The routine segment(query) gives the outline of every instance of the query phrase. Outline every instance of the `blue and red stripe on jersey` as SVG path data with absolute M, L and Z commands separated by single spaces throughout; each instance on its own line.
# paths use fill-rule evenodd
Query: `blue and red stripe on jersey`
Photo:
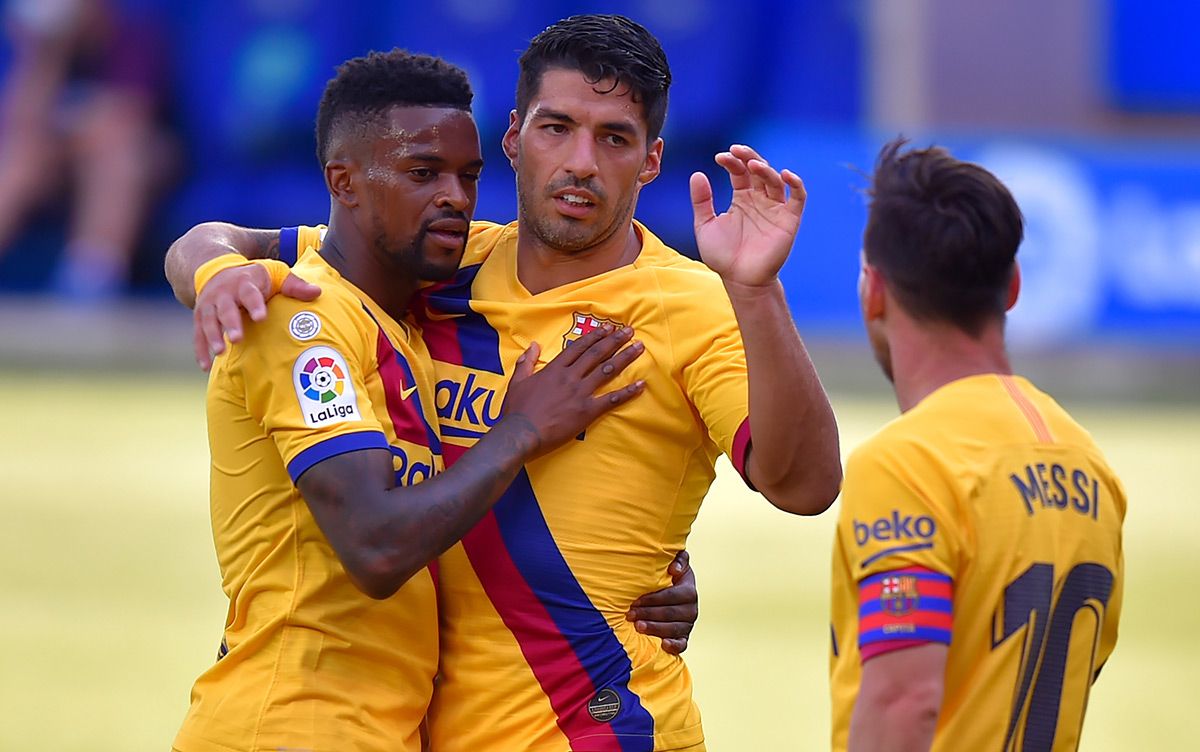
M 427 446 L 434 455 L 442 455 L 442 447 L 439 434 L 425 418 L 423 400 L 430 395 L 422 395 L 407 359 L 392 343 L 369 309 L 364 306 L 364 310 L 378 328 L 376 340 L 376 354 L 378 369 L 385 395 L 387 409 L 397 438 L 421 446 Z
M 500 356 L 498 332 L 489 324 L 485 316 L 471 308 L 471 288 L 482 265 L 477 264 L 459 269 L 451 280 L 426 287 L 419 291 L 411 307 L 414 319 L 422 326 L 423 337 L 434 360 L 496 374 L 504 374 Z
M 931 642 L 949 644 L 951 637 L 953 609 L 953 582 L 949 576 L 923 567 L 910 567 L 876 574 L 863 579 L 859 584 L 859 648 L 863 660 L 897 649 Z
M 494 507 L 463 539 L 463 546 L 487 596 L 518 643 L 525 658 L 555 712 L 557 725 L 576 748 L 597 752 L 650 752 L 654 745 L 654 719 L 628 686 L 633 668 L 625 648 L 583 590 L 557 546 L 545 520 L 526 472 L 522 470 Z M 615 718 L 603 723 L 591 718 L 587 705 L 601 689 L 612 689 L 620 699 L 620 710 Z M 466 450 L 447 443 L 445 460 L 449 466 Z

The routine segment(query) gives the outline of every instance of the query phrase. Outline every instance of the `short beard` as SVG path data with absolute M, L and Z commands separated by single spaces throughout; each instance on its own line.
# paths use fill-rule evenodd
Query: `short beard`
M 534 212 L 529 197 L 538 194 L 540 190 L 523 182 L 518 166 L 517 181 L 519 218 L 544 245 L 562 253 L 573 254 L 598 246 L 613 236 L 632 216 L 636 189 L 631 192 L 627 201 L 617 209 L 609 225 L 595 229 L 574 226 L 565 218 L 556 219 L 549 216 L 540 216 Z
M 375 249 L 382 258 L 388 259 L 391 266 L 399 271 L 412 275 L 419 281 L 439 282 L 451 279 L 457 271 L 457 267 L 442 266 L 429 263 L 425 258 L 421 250 L 425 242 L 428 230 L 427 223 L 423 223 L 419 230 L 408 245 L 400 249 L 388 248 L 381 228 L 377 227 L 374 242 Z M 463 242 L 465 251 L 466 238 L 464 236 Z

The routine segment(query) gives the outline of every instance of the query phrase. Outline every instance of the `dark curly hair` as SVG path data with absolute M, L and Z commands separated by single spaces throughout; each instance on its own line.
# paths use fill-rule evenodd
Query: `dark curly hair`
M 397 48 L 387 52 L 373 51 L 364 56 L 351 59 L 338 66 L 336 76 L 327 83 L 319 105 L 316 126 L 317 156 L 322 166 L 327 160 L 327 150 L 331 132 L 340 121 L 351 117 L 366 121 L 376 118 L 393 106 L 417 106 L 440 107 L 470 111 L 473 94 L 467 75 L 462 69 L 440 58 L 410 52 Z
M 625 17 L 617 15 L 591 14 L 571 16 L 548 27 L 534 38 L 519 60 L 520 72 L 516 95 L 516 109 L 519 117 L 524 120 L 531 100 L 539 89 L 544 72 L 552 67 L 581 71 L 588 82 L 596 85 L 611 79 L 613 86 L 596 90 L 606 94 L 622 85 L 629 87 L 634 101 L 642 105 L 648 131 L 648 141 L 652 142 L 661 132 L 666 116 L 671 75 L 666 56 L 658 40 L 643 26 Z
M 902 150 L 908 141 L 899 137 L 884 146 L 878 157 L 869 194 L 871 199 L 863 246 L 867 261 L 878 269 L 900 303 L 914 318 L 946 321 L 978 337 L 987 321 L 1004 317 L 1017 249 L 1023 239 L 1023 220 L 1019 207 L 1003 183 L 983 167 L 954 158 L 944 147 Z

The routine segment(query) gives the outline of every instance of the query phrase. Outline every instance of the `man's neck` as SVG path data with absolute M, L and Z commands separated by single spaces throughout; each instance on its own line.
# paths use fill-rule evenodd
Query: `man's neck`
M 631 222 L 598 245 L 575 252 L 564 252 L 548 245 L 534 234 L 524 222 L 518 221 L 517 276 L 522 285 L 533 295 L 601 274 L 635 262 L 641 250 L 642 239 Z
M 412 298 L 419 286 L 419 281 L 410 275 L 402 273 L 394 267 L 384 264 L 354 225 L 348 221 L 339 222 L 335 217 L 331 217 L 320 252 L 323 259 L 345 279 L 361 290 L 392 318 L 398 321 L 405 319 Z
M 895 327 L 889 339 L 894 388 L 901 412 L 906 412 L 939 388 L 959 379 L 982 374 L 1011 374 L 1012 370 L 1004 346 L 1003 324 L 989 324 L 978 339 L 955 327 L 941 323 L 919 322 L 907 319 Z

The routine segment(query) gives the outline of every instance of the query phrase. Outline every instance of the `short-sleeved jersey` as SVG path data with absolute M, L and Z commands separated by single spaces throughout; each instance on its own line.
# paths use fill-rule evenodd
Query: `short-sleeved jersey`
M 456 278 L 425 289 L 414 311 L 434 360 L 438 414 L 448 465 L 498 420 L 508 378 L 518 356 L 537 341 L 543 364 L 585 333 L 606 322 L 631 326 L 647 350 L 615 384 L 645 378 L 647 392 L 592 425 L 567 445 L 528 465 L 489 514 L 439 561 L 441 672 L 429 718 L 433 748 L 440 752 L 636 750 L 679 749 L 704 744 L 700 716 L 692 699 L 691 678 L 681 658 L 663 652 L 657 639 L 638 634 L 624 616 L 635 597 L 669 584 L 665 568 L 683 546 L 723 451 L 741 471 L 749 438 L 747 373 L 743 346 L 731 305 L 717 274 L 667 247 L 639 223 L 642 251 L 633 264 L 535 295 L 520 285 L 516 271 L 517 226 L 476 222 Z M 305 228 L 299 236 L 310 243 L 317 234 Z
M 1089 434 L 1054 401 L 1021 377 L 983 374 L 946 384 L 888 425 L 853 453 L 847 465 L 833 556 L 831 683 L 834 750 L 846 750 L 851 716 L 860 685 L 863 655 L 890 641 L 947 643 L 948 649 L 943 698 L 933 750 L 1074 750 L 1078 743 L 1090 685 L 1115 645 L 1123 579 L 1121 529 L 1126 507 L 1123 489 Z
M 438 651 L 435 589 L 429 570 L 422 570 L 388 599 L 372 600 L 354 586 L 294 484 L 310 468 L 329 457 L 366 448 L 392 452 L 396 485 L 409 485 L 431 476 L 443 468 L 428 353 L 416 330 L 391 318 L 323 261 L 318 253 L 309 250 L 296 265 L 296 274 L 322 287 L 320 299 L 308 303 L 277 297 L 270 302 L 267 319 L 247 329 L 245 340 L 215 360 L 206 395 L 211 457 L 211 512 L 215 546 L 229 605 L 220 659 L 195 682 L 188 714 L 174 745 L 182 752 L 244 750 L 420 750 L 419 728 L 431 696 Z

